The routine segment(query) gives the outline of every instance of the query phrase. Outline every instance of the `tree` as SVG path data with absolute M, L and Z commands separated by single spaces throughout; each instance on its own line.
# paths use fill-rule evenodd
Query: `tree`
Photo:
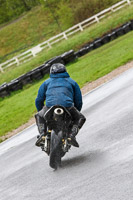
M 26 0 L 20 0 L 23 4 L 24 7 L 26 11 L 29 11 L 31 8 L 28 4 Z
M 8 14 L 6 6 L 6 1 L 4 0 L 0 0 L 0 24 L 5 22 L 9 20 Z
M 20 16 L 23 12 L 28 11 L 33 7 L 39 4 L 40 4 L 39 0 L 0 0 L 0 24 L 11 20 L 16 18 Z

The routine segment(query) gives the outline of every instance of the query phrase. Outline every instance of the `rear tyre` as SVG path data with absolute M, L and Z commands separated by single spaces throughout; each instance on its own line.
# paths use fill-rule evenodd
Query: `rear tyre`
M 61 167 L 61 149 L 62 137 L 61 139 L 60 134 L 57 135 L 53 130 L 51 133 L 51 137 L 50 152 L 50 158 L 49 163 L 50 167 L 54 169 L 59 169 L 57 168 Z

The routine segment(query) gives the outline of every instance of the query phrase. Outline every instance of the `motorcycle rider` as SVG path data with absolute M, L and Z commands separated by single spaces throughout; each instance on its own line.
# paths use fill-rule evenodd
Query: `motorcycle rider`
M 51 66 L 50 71 L 50 78 L 43 82 L 39 89 L 37 97 L 35 101 L 36 109 L 37 107 L 38 112 L 35 116 L 37 127 L 38 125 L 38 130 L 40 134 L 45 136 L 47 133 L 47 128 L 45 120 L 43 116 L 50 107 L 54 105 L 60 105 L 66 107 L 70 113 L 72 117 L 74 123 L 73 124 L 70 135 L 71 140 L 71 144 L 74 146 L 79 147 L 79 145 L 76 140 L 75 136 L 76 136 L 79 130 L 83 125 L 85 123 L 86 119 L 83 114 L 80 113 L 82 106 L 82 97 L 80 89 L 78 85 L 75 81 L 70 78 L 69 74 L 68 74 L 64 65 L 60 63 L 56 63 Z M 46 104 L 44 107 L 44 102 L 46 99 Z M 36 145 L 39 146 L 38 142 L 37 140 Z

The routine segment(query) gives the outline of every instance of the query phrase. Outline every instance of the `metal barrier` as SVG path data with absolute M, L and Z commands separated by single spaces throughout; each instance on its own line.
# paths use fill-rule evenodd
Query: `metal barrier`
M 29 60 L 34 57 L 45 48 L 52 48 L 52 45 L 64 39 L 67 40 L 69 36 L 73 35 L 74 34 L 79 31 L 82 31 L 87 27 L 95 23 L 99 23 L 101 19 L 105 17 L 107 15 L 105 14 L 110 14 L 113 12 L 115 12 L 127 5 L 131 5 L 131 3 L 133 0 L 123 0 L 118 3 L 114 5 L 109 8 L 106 9 L 91 17 L 74 26 L 59 34 L 51 38 L 44 42 L 39 44 L 31 49 L 17 56 L 12 58 L 13 59 L 8 60 L 5 62 L 0 64 L 0 71 L 3 73 L 5 69 L 11 66 L 16 65 L 18 66 L 19 65 L 22 63 L 26 62 Z

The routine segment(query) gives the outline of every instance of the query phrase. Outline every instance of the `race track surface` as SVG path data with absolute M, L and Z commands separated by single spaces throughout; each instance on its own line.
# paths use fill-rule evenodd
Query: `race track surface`
M 74 199 L 83 200 L 133 200 L 133 68 L 132 68 L 111 81 L 103 85 L 84 96 L 84 105 L 82 111 L 87 120 L 84 126 L 77 136 L 77 139 L 80 145 L 80 148 L 76 148 L 72 147 L 70 151 L 65 156 L 62 161 L 62 169 L 55 171 L 49 167 L 49 157 L 37 147 L 34 144 L 36 140 L 37 130 L 36 126 L 34 125 L 8 140 L 0 144 L 0 200 L 70 200 Z

